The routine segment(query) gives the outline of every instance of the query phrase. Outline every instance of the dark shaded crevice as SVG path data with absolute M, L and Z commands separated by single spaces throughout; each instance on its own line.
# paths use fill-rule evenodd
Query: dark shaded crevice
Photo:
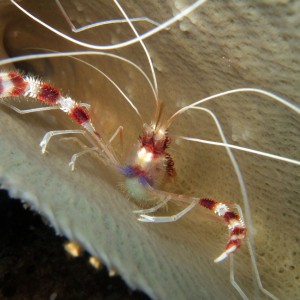
M 44 224 L 40 216 L 34 213 L 28 209 L 24 209 L 22 203 L 18 200 L 10 199 L 6 191 L 0 190 L 0 197 L 0 299 L 7 300 L 47 299 L 64 300 L 96 299 L 115 300 L 121 299 L 136 300 L 149 300 L 148 296 L 140 292 L 130 290 L 119 276 L 109 277 L 107 269 L 104 266 L 101 270 L 97 271 L 88 264 L 88 255 L 86 252 L 82 257 L 76 258 L 70 257 L 63 249 L 64 238 L 56 236 L 53 230 Z

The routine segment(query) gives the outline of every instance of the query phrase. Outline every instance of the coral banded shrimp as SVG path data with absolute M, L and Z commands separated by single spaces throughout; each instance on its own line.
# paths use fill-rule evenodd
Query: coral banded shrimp
M 93 151 L 104 157 L 105 162 L 124 175 L 128 193 L 135 198 L 144 198 L 152 195 L 161 201 L 158 205 L 146 210 L 135 211 L 139 216 L 139 220 L 145 222 L 167 222 L 174 221 L 184 215 L 198 203 L 202 206 L 214 211 L 228 226 L 230 233 L 230 238 L 225 251 L 217 261 L 224 259 L 238 248 L 245 235 L 246 227 L 251 230 L 251 216 L 245 219 L 247 226 L 244 225 L 241 216 L 241 210 L 235 211 L 227 205 L 208 199 L 185 196 L 167 192 L 163 190 L 157 190 L 165 178 L 173 178 L 175 174 L 174 162 L 167 149 L 171 146 L 168 130 L 180 115 L 189 110 L 204 110 L 210 115 L 210 111 L 199 106 L 203 102 L 212 100 L 227 94 L 223 93 L 196 102 L 183 108 L 165 120 L 159 102 L 153 122 L 145 126 L 134 148 L 135 150 L 127 163 L 120 163 L 109 142 L 102 138 L 102 133 L 94 130 L 88 110 L 88 106 L 76 102 L 72 99 L 62 97 L 59 91 L 51 85 L 39 81 L 31 76 L 26 76 L 12 72 L 5 72 L 2 77 L 4 85 L 1 96 L 16 96 L 20 95 L 31 96 L 39 101 L 43 101 L 62 110 L 83 127 L 82 131 L 68 131 L 64 130 L 45 136 L 41 143 L 44 152 L 50 139 L 54 134 L 74 133 L 87 136 L 85 131 L 91 136 L 86 139 L 91 145 L 90 150 L 75 155 L 71 162 L 73 167 L 77 158 L 82 154 Z M 149 216 L 170 200 L 188 202 L 187 208 L 177 215 L 169 217 L 155 217 Z M 228 144 L 223 136 L 223 142 L 216 142 L 216 145 L 225 147 L 228 152 L 233 148 L 293 164 L 299 165 L 299 161 L 264 152 Z M 299 114 L 299 108 L 279 97 L 263 90 L 246 88 L 227 92 L 231 93 L 239 93 L 243 92 L 263 94 L 293 110 L 297 114 Z M 234 280 L 232 267 L 231 272 L 231 282 L 245 300 L 247 297 Z M 201 143 L 213 143 L 209 141 L 182 136 L 178 138 Z M 249 250 L 253 252 L 253 242 L 250 231 Z M 251 252 L 252 264 L 256 265 L 255 254 Z M 262 289 L 267 296 L 275 298 L 272 294 Z M 245 206 L 246 213 L 250 210 Z M 241 180 L 241 190 L 244 185 Z M 240 173 L 238 167 L 235 172 Z M 258 274 L 256 278 L 260 283 Z M 172 140 L 177 137 L 171 136 Z M 219 123 L 215 122 L 216 127 Z
M 213 199 L 191 197 L 167 192 L 159 189 L 161 178 L 172 178 L 176 175 L 173 158 L 166 152 L 171 142 L 167 130 L 175 117 L 185 110 L 190 109 L 200 109 L 197 105 L 202 101 L 208 101 L 211 97 L 196 102 L 189 107 L 182 108 L 165 123 L 161 124 L 159 118 L 150 125 L 144 124 L 144 129 L 135 147 L 130 160 L 124 166 L 119 163 L 111 147 L 94 128 L 88 112 L 84 104 L 76 103 L 73 99 L 62 96 L 56 88 L 47 83 L 42 82 L 30 76 L 23 76 L 16 72 L 1 73 L 1 98 L 24 96 L 33 98 L 46 104 L 50 107 L 39 108 L 24 112 L 6 103 L 10 107 L 20 113 L 24 113 L 47 110 L 51 108 L 61 109 L 82 126 L 86 130 L 64 130 L 47 133 L 40 144 L 44 153 L 51 137 L 55 135 L 89 133 L 91 137 L 87 139 L 93 146 L 72 156 L 72 165 L 73 169 L 77 157 L 92 151 L 97 153 L 107 161 L 109 165 L 125 176 L 126 189 L 132 198 L 143 200 L 152 197 L 160 200 L 159 204 L 149 209 L 136 211 L 139 215 L 138 220 L 144 222 L 172 222 L 178 220 L 198 204 L 212 211 L 224 220 L 228 227 L 230 234 L 229 240 L 224 251 L 214 262 L 221 262 L 240 247 L 246 235 L 246 228 L 241 217 L 226 205 Z M 189 204 L 185 209 L 173 216 L 157 217 L 147 215 L 156 211 L 171 200 L 185 202 Z M 281 160 L 299 165 L 298 161 L 249 149 L 238 147 L 238 149 Z M 251 89 L 231 91 L 230 92 L 248 91 L 265 93 L 279 101 L 286 102 L 280 98 L 267 92 Z M 237 146 L 227 144 L 225 140 L 224 143 L 216 143 L 229 149 Z M 299 113 L 298 109 L 291 104 L 287 105 Z M 187 140 L 193 140 L 188 138 L 182 137 Z M 199 142 L 204 141 L 194 139 Z
M 93 144 L 91 148 L 75 155 L 72 161 L 74 166 L 77 157 L 90 151 L 95 151 L 107 161 L 109 165 L 117 170 L 125 176 L 125 188 L 130 195 L 137 200 L 150 198 L 150 196 L 160 199 L 162 203 L 172 200 L 182 201 L 188 203 L 188 207 L 179 213 L 171 217 L 152 217 L 146 214 L 158 210 L 162 205 L 158 205 L 147 210 L 141 210 L 137 212 L 140 214 L 139 220 L 145 222 L 170 222 L 178 220 L 196 205 L 198 204 L 212 211 L 224 220 L 228 227 L 230 233 L 230 237 L 224 252 L 214 262 L 219 262 L 227 258 L 229 254 L 235 252 L 240 246 L 246 234 L 246 228 L 243 221 L 239 215 L 233 211 L 226 205 L 215 200 L 204 198 L 198 198 L 173 194 L 159 189 L 161 178 L 172 178 L 176 175 L 173 158 L 166 152 L 171 142 L 168 136 L 168 129 L 171 124 L 171 119 L 165 124 L 161 124 L 159 119 L 155 120 L 149 125 L 144 123 L 144 128 L 139 139 L 139 141 L 133 149 L 132 158 L 124 165 L 119 163 L 109 143 L 103 139 L 101 134 L 95 130 L 89 114 L 86 108 L 69 97 L 65 97 L 54 87 L 47 83 L 42 82 L 30 76 L 23 76 L 19 73 L 15 72 L 9 72 L 7 73 L 0 73 L 0 98 L 15 97 L 23 96 L 35 99 L 44 103 L 48 106 L 47 109 L 53 106 L 65 112 L 79 124 L 83 127 L 84 131 L 74 131 L 66 130 L 47 133 L 40 144 L 43 154 L 51 137 L 55 135 L 72 134 L 83 134 L 88 133 L 92 139 L 87 139 Z M 39 108 L 34 111 L 40 111 L 46 108 Z M 161 112 L 157 112 L 158 117 Z

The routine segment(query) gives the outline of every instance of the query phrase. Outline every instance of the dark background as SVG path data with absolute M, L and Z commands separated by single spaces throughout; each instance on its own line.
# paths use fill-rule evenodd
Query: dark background
M 43 299 L 48 300 L 99 299 L 112 300 L 116 299 L 145 300 L 150 300 L 147 296 L 140 292 L 130 290 L 119 276 L 109 277 L 107 269 L 104 267 L 98 271 L 89 265 L 88 260 L 89 257 L 87 253 L 78 258 L 74 258 L 64 251 L 63 245 L 66 240 L 62 237 L 55 235 L 54 231 L 44 223 L 38 215 L 28 209 L 24 209 L 23 204 L 18 200 L 10 199 L 6 191 L 0 189 L 0 300 L 36 300 Z

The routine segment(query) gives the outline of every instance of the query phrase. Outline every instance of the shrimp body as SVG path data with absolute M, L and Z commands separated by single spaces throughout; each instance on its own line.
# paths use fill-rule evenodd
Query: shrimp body
M 154 212 L 159 209 L 162 205 L 160 204 L 151 208 L 152 209 L 138 211 L 140 215 L 139 221 L 146 222 L 171 222 L 176 221 L 187 213 L 197 204 L 207 209 L 211 210 L 217 215 L 223 219 L 228 227 L 230 234 L 229 240 L 223 253 L 214 262 L 218 262 L 228 257 L 229 254 L 235 252 L 241 245 L 246 233 L 246 228 L 243 221 L 239 215 L 231 210 L 227 205 L 212 199 L 192 197 L 185 195 L 180 195 L 168 192 L 161 189 L 165 182 L 176 176 L 174 162 L 171 156 L 167 151 L 171 141 L 168 135 L 168 125 L 160 122 L 160 109 L 156 112 L 157 120 L 149 125 L 144 124 L 142 133 L 139 137 L 138 141 L 133 148 L 128 160 L 124 165 L 119 162 L 109 142 L 104 139 L 100 133 L 95 130 L 89 114 L 87 110 L 83 105 L 68 97 L 63 96 L 56 88 L 49 84 L 36 79 L 30 76 L 24 76 L 17 72 L 2 72 L 0 75 L 0 98 L 15 97 L 22 96 L 29 97 L 61 110 L 83 127 L 82 131 L 73 130 L 71 133 L 75 133 L 88 134 L 87 139 L 94 146 L 75 155 L 75 159 L 72 158 L 74 167 L 75 160 L 84 153 L 94 151 L 112 167 L 125 176 L 125 187 L 128 194 L 136 200 L 148 200 L 151 198 L 166 204 L 169 200 L 184 202 L 189 204 L 185 209 L 173 216 L 157 217 L 148 215 L 145 213 Z M 56 132 L 48 132 L 40 143 L 43 154 L 52 135 L 61 134 L 69 134 L 70 130 L 63 130 Z M 5 104 L 18 112 L 20 111 L 11 105 Z M 38 108 L 38 112 L 46 108 Z
M 137 143 L 134 148 L 126 165 L 120 168 L 122 174 L 126 176 L 126 188 L 129 194 L 138 200 L 145 198 L 145 191 L 148 187 L 159 188 L 164 181 L 175 176 L 176 174 L 172 157 L 165 151 L 169 146 L 171 141 L 166 130 L 161 127 L 154 125 L 150 125 L 144 124 L 144 129 Z
M 171 140 L 168 135 L 167 130 L 165 126 L 144 124 L 143 134 L 139 137 L 139 142 L 134 149 L 130 163 L 120 168 L 122 174 L 126 176 L 126 189 L 129 195 L 138 200 L 148 199 L 150 195 L 155 196 L 159 199 L 164 198 L 170 200 L 176 200 L 186 202 L 190 204 L 185 210 L 172 217 L 150 217 L 146 215 L 141 215 L 140 221 L 167 222 L 175 221 L 182 216 L 197 204 L 207 209 L 211 210 L 217 215 L 222 218 L 228 227 L 230 234 L 225 250 L 219 257 L 215 259 L 215 262 L 219 262 L 227 258 L 229 254 L 234 252 L 241 246 L 246 234 L 246 228 L 242 219 L 238 214 L 234 212 L 226 205 L 220 202 L 211 199 L 191 197 L 184 195 L 179 195 L 159 190 L 165 181 L 175 177 L 176 173 L 173 160 L 170 154 L 165 151 L 170 146 Z

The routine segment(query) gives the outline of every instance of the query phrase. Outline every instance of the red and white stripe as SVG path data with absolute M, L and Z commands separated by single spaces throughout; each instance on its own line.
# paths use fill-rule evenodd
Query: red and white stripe
M 28 84 L 23 78 L 21 75 L 15 72 L 9 72 L 7 73 L 0 73 L 0 97 L 2 98 L 12 96 L 16 96 L 23 95 L 26 90 L 28 86 Z
M 91 122 L 89 114 L 86 108 L 82 106 L 78 103 L 69 97 L 62 96 L 58 89 L 47 83 L 45 83 L 31 76 L 24 76 L 17 72 L 0 72 L 0 98 L 19 96 L 24 95 L 22 96 L 33 98 L 46 104 L 50 106 L 57 106 L 71 117 L 78 123 L 90 132 L 94 132 L 94 128 Z
M 214 211 L 215 214 L 223 218 L 228 227 L 230 234 L 229 239 L 226 245 L 225 250 L 219 257 L 214 260 L 216 263 L 221 261 L 227 258 L 229 254 L 234 252 L 241 246 L 242 242 L 246 235 L 246 228 L 243 221 L 240 216 L 236 213 L 230 210 L 228 206 L 224 204 L 211 199 L 204 198 L 199 200 L 199 204 L 204 207 L 210 210 Z

